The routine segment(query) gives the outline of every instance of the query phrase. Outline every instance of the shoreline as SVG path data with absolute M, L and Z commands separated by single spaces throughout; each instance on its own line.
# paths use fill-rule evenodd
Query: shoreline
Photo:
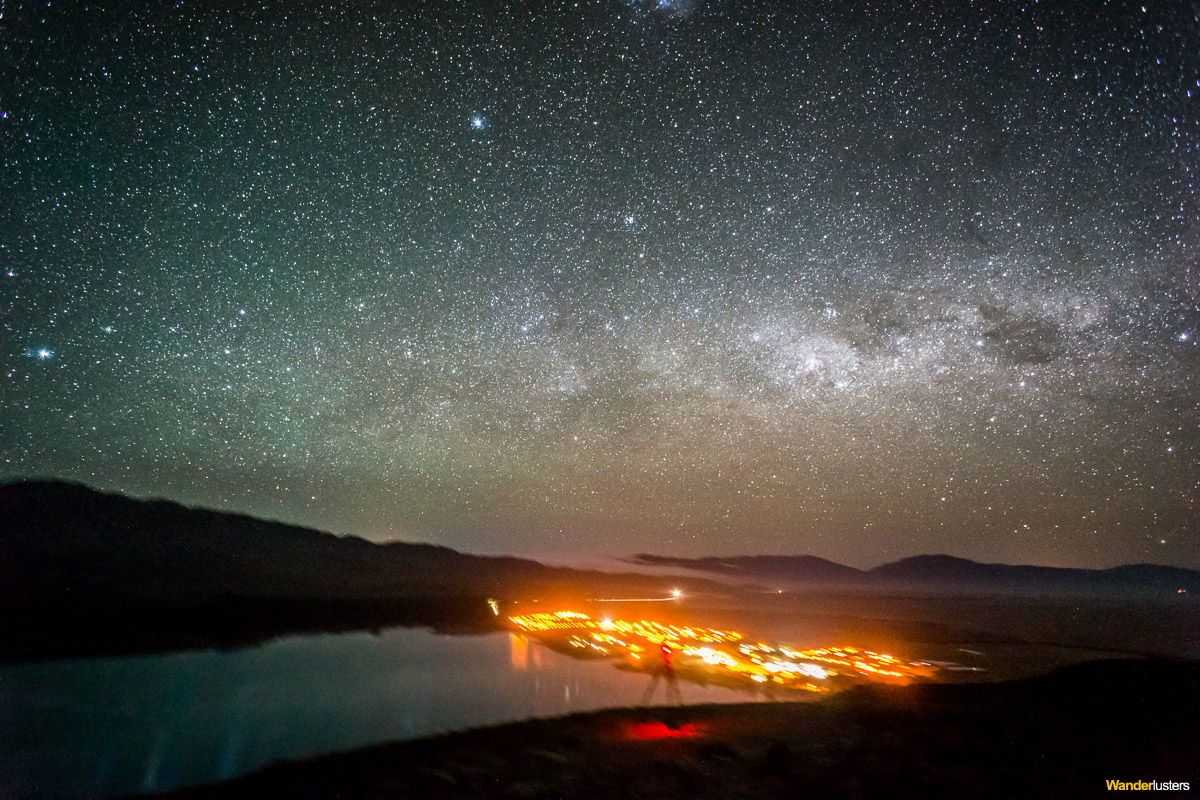
M 616 709 L 505 724 L 275 764 L 230 781 L 176 790 L 156 797 L 178 800 L 277 797 L 714 797 L 929 797 L 969 793 L 978 797 L 1082 797 L 1103 795 L 1105 778 L 1191 781 L 1200 764 L 1200 742 L 1191 731 L 1200 708 L 1200 662 L 1164 659 L 1149 661 L 1095 661 L 1062 668 L 1040 677 L 995 683 L 859 686 L 820 701 Z

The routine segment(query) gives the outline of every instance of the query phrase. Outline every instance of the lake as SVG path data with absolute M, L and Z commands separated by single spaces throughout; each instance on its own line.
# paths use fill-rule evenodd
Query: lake
M 449 636 L 418 629 L 392 629 L 377 635 L 363 633 L 283 638 L 254 648 L 0 666 L 0 797 L 87 797 L 156 791 L 228 778 L 278 759 L 294 758 L 489 724 L 639 703 L 649 678 L 619 670 L 604 661 L 578 661 L 511 634 Z M 684 702 L 744 702 L 756 699 L 753 694 L 680 682 Z

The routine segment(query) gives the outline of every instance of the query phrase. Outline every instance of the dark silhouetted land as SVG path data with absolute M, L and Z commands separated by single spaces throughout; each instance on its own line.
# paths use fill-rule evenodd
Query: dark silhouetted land
M 429 544 L 383 543 L 158 500 L 143 501 L 66 482 L 32 481 L 0 486 L 0 514 L 5 530 L 0 542 L 0 613 L 4 620 L 0 660 L 113 654 L 249 644 L 286 633 L 372 629 L 398 625 L 429 626 L 439 630 L 472 632 L 495 629 L 495 619 L 485 603 L 487 596 L 578 599 L 597 594 L 626 593 L 632 596 L 663 592 L 661 578 L 553 568 L 526 559 L 476 556 Z
M 1179 593 L 1200 593 L 1200 572 L 1183 568 L 1152 564 L 1124 565 L 1108 569 L 1086 569 L 982 563 L 946 555 L 920 555 L 885 564 L 869 570 L 861 570 L 812 556 L 754 556 L 710 557 L 693 559 L 640 554 L 630 559 L 631 563 L 704 572 L 748 582 L 783 581 L 793 584 L 887 590 L 898 587 L 945 592 L 1005 592 L 1035 594 L 1087 594 L 1164 595 Z
M 1095 662 L 1067 668 L 1039 678 L 1005 683 L 857 688 L 822 702 L 611 711 L 513 724 L 277 765 L 239 780 L 172 793 L 177 800 L 256 798 L 621 798 L 1080 798 L 1105 796 L 1105 779 L 1196 781 L 1200 774 L 1200 742 L 1193 730 L 1200 707 L 1200 667 L 1196 663 L 1128 660 Z
M 580 601 L 590 597 L 662 595 L 664 577 L 550 567 L 524 558 L 475 556 L 428 544 L 382 543 L 159 500 L 144 501 L 60 481 L 31 481 L 0 486 L 0 519 L 5 520 L 0 565 L 1 661 L 246 645 L 287 633 L 381 629 L 395 625 L 426 626 L 450 633 L 496 630 L 497 621 L 483 601 L 488 597 Z M 982 564 L 943 556 L 914 557 L 865 572 L 810 556 L 686 559 L 641 555 L 634 560 L 659 567 L 701 570 L 725 581 L 711 584 L 689 577 L 688 621 L 779 630 L 784 639 L 800 626 L 824 637 L 892 644 L 897 638 L 928 642 L 1040 642 L 1108 650 L 1171 655 L 1194 654 L 1200 643 L 1197 572 L 1147 564 L 1100 571 Z M 778 580 L 798 591 L 775 596 Z

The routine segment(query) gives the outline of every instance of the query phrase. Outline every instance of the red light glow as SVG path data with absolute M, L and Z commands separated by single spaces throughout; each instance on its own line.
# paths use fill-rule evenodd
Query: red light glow
M 707 734 L 704 726 L 696 723 L 685 723 L 676 727 L 672 727 L 660 721 L 633 723 L 626 725 L 623 730 L 623 738 L 634 741 L 655 741 L 673 739 L 691 739 L 700 738 Z

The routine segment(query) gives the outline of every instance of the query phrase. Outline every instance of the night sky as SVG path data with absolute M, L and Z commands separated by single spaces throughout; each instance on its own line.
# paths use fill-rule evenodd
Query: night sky
M 383 539 L 425 540 L 483 553 L 810 553 L 861 566 L 928 551 L 1003 561 L 1098 566 L 1141 560 L 1200 567 L 1200 4 L 1181 0 L 1122 3 L 901 3 L 600 0 L 551 3 L 85 3 L 0 1 L 0 479 L 53 476 Z

